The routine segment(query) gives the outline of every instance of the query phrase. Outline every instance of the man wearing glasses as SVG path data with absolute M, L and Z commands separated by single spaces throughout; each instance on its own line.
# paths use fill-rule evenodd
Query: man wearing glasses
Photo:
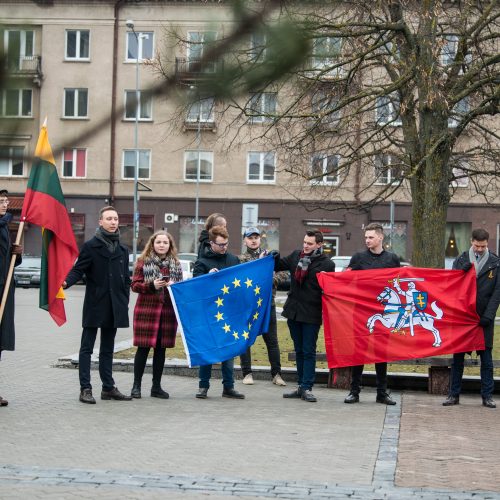
M 3 296 L 5 286 L 12 255 L 16 255 L 15 266 L 19 265 L 21 262 L 22 247 L 11 243 L 9 228 L 9 224 L 12 219 L 12 214 L 7 213 L 9 203 L 7 190 L 0 190 L 0 301 Z M 13 282 L 10 285 L 4 310 L 0 325 L 0 358 L 3 350 L 13 351 L 15 347 L 14 308 L 14 297 L 15 287 Z M 0 407 L 7 406 L 9 402 L 0 396 Z
M 240 262 L 237 256 L 227 252 L 228 244 L 228 233 L 225 227 L 219 226 L 214 226 L 209 231 L 209 246 L 202 247 L 200 257 L 195 263 L 193 273 L 193 277 L 219 271 L 219 270 L 238 265 Z M 244 399 L 245 396 L 234 389 L 234 359 L 232 358 L 221 363 L 223 390 L 222 397 L 237 399 Z M 199 390 L 195 397 L 201 399 L 206 399 L 210 383 L 212 365 L 205 365 L 199 367 Z

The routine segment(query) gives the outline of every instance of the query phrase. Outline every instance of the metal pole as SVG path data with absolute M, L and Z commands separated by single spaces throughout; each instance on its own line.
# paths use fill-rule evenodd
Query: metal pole
M 199 194 L 200 172 L 200 163 L 201 159 L 200 156 L 201 134 L 201 102 L 199 102 L 198 118 L 197 135 L 197 163 L 196 186 L 195 213 L 195 252 L 198 240 L 198 230 L 199 208 Z
M 137 251 L 137 244 L 139 232 L 139 219 L 138 196 L 138 185 L 139 163 L 138 138 L 138 126 L 140 106 L 139 79 L 139 37 L 134 28 L 131 28 L 135 36 L 137 45 L 136 70 L 136 108 L 135 119 L 134 142 L 134 146 L 136 159 L 134 171 L 133 205 L 133 262 L 135 266 Z
M 392 252 L 393 246 L 394 224 L 394 216 L 395 208 L 394 201 L 391 200 L 390 205 L 390 237 L 389 241 L 390 245 L 390 249 Z

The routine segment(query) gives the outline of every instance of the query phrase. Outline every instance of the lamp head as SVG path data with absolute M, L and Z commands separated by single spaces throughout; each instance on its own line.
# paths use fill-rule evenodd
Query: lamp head
M 126 27 L 133 30 L 134 28 L 134 21 L 129 19 L 127 20 L 126 21 Z

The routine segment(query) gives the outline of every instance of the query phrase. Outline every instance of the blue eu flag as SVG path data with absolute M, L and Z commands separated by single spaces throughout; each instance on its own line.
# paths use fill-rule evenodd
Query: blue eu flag
M 182 336 L 189 366 L 207 365 L 228 360 L 245 352 L 255 341 L 257 336 L 268 331 L 271 309 L 274 259 L 270 256 L 252 261 L 171 285 L 169 289 Z

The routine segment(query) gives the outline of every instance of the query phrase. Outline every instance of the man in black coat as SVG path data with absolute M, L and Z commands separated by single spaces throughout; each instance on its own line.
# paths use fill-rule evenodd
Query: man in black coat
M 123 394 L 116 388 L 112 375 L 114 344 L 117 328 L 125 328 L 129 326 L 128 306 L 130 290 L 130 280 L 128 266 L 128 248 L 120 243 L 119 220 L 116 210 L 110 206 L 100 209 L 99 226 L 94 237 L 85 243 L 73 268 L 69 273 L 63 285 L 67 289 L 86 275 L 86 289 L 83 308 L 82 324 L 83 328 L 79 358 L 80 398 L 81 403 L 95 404 L 90 381 L 90 372 L 91 358 L 97 334 L 97 329 L 101 329 L 99 360 L 99 371 L 102 384 L 101 400 L 131 400 L 132 398 Z
M 500 260 L 497 256 L 488 250 L 489 233 L 483 229 L 475 229 L 472 233 L 470 249 L 456 258 L 453 264 L 453 269 L 468 271 L 474 265 L 476 273 L 477 290 L 476 295 L 476 309 L 480 318 L 479 323 L 483 329 L 485 340 L 485 350 L 478 351 L 481 361 L 480 373 L 481 377 L 481 393 L 483 405 L 489 408 L 497 408 L 492 397 L 494 386 L 492 354 L 495 316 L 500 303 L 500 278 L 499 274 Z M 450 391 L 447 399 L 443 403 L 444 407 L 458 404 L 464 367 L 465 353 L 456 353 L 453 357 L 453 361 L 450 376 Z
M 391 252 L 384 250 L 383 246 L 384 234 L 382 225 L 375 223 L 371 223 L 366 226 L 364 235 L 365 239 L 366 250 L 353 255 L 347 269 L 350 271 L 400 267 L 400 261 L 397 255 Z M 397 403 L 387 394 L 387 362 L 375 363 L 377 392 L 376 401 L 378 403 L 389 405 L 394 405 Z M 351 389 L 349 395 L 345 398 L 344 403 L 351 404 L 359 402 L 359 396 L 364 365 L 352 366 L 351 377 Z
M 15 266 L 21 263 L 22 246 L 12 244 L 8 224 L 12 219 L 12 215 L 7 212 L 9 203 L 7 190 L 0 190 L 0 301 L 2 299 L 12 255 L 16 255 Z M 14 300 L 15 285 L 12 280 L 10 285 L 5 306 L 0 324 L 0 358 L 3 350 L 13 351 L 15 347 L 15 339 L 14 316 L 15 307 Z M 7 406 L 9 402 L 0 396 L 0 407 Z
M 315 379 L 316 357 L 316 347 L 319 330 L 322 323 L 322 291 L 317 280 L 317 272 L 331 272 L 335 271 L 335 265 L 328 256 L 323 253 L 323 234 L 318 231 L 307 231 L 304 237 L 302 250 L 296 250 L 289 255 L 278 260 L 275 267 L 275 271 L 290 270 L 291 280 L 290 290 L 284 306 L 282 315 L 287 318 L 287 323 L 294 345 L 296 360 L 298 383 L 297 388 L 293 392 L 282 394 L 286 398 L 299 398 L 308 402 L 316 402 L 317 398 L 311 392 Z

